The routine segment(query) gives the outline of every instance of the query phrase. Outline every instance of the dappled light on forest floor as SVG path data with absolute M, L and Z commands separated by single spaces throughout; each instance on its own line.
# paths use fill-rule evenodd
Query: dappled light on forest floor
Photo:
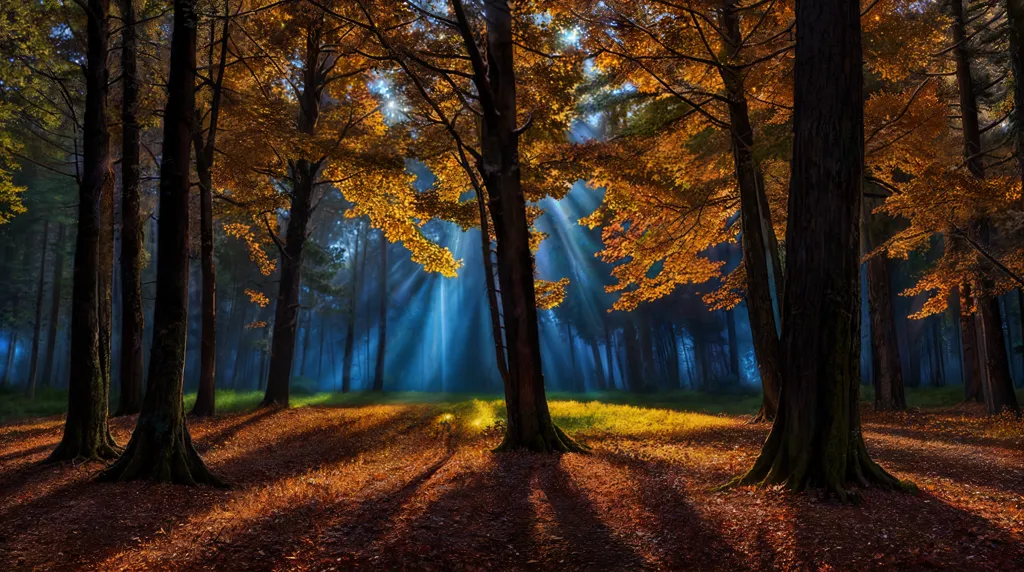
M 478 399 L 451 403 L 319 407 L 239 413 L 191 423 L 193 438 L 211 468 L 234 485 L 229 491 L 139 483 L 94 483 L 99 464 L 39 465 L 60 438 L 61 422 L 55 418 L 0 426 L 0 560 L 18 569 L 82 568 L 103 570 L 280 569 L 691 569 L 791 568 L 795 567 L 1009 569 L 1024 556 L 1024 440 L 1019 421 L 983 419 L 973 408 L 882 415 L 864 411 L 868 447 L 883 466 L 922 488 L 918 495 L 866 490 L 859 506 L 842 505 L 814 496 L 745 488 L 714 492 L 715 487 L 751 464 L 769 428 L 741 417 L 575 401 L 553 401 L 550 408 L 558 424 L 592 447 L 592 454 L 543 455 L 489 452 L 500 440 L 502 401 Z M 113 435 L 124 444 L 135 419 L 113 419 Z

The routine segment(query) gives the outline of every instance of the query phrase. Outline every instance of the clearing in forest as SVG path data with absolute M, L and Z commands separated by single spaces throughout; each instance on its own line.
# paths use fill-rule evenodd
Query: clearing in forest
M 553 401 L 555 421 L 593 448 L 591 454 L 544 455 L 489 452 L 500 441 L 500 400 L 468 400 L 454 403 L 323 406 L 241 412 L 191 423 L 192 435 L 211 468 L 234 485 L 230 490 L 140 483 L 94 483 L 100 465 L 39 465 L 60 438 L 62 422 L 57 416 L 0 425 L 0 560 L 4 569 L 175 570 L 213 569 L 280 570 L 376 569 L 557 570 L 879 568 L 1012 569 L 1024 561 L 1024 440 L 1019 421 L 985 418 L 971 407 L 931 409 L 904 414 L 863 413 L 867 446 L 883 467 L 921 487 L 918 494 L 866 490 L 858 506 L 843 505 L 814 496 L 744 488 L 715 492 L 713 488 L 750 467 L 769 426 L 748 424 L 745 417 L 591 402 Z M 117 441 L 126 443 L 135 418 L 120 418 L 110 422 Z

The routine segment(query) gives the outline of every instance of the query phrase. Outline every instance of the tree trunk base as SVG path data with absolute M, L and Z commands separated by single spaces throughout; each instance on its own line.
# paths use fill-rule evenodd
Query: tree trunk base
M 215 416 L 215 404 L 207 399 L 202 399 L 198 398 L 191 412 L 191 416 L 199 418 L 209 418 Z
M 118 446 L 108 430 L 103 430 L 103 436 L 97 439 L 88 439 L 82 434 L 71 435 L 65 434 L 62 440 L 50 455 L 45 459 L 43 463 L 56 463 L 70 461 L 98 461 L 103 462 L 116 459 L 122 454 L 123 449 Z
M 843 503 L 859 501 L 859 496 L 850 486 L 868 487 L 872 486 L 885 490 L 917 491 L 913 483 L 902 481 L 891 475 L 870 459 L 859 432 L 853 434 L 845 452 L 832 452 L 823 446 L 817 447 L 811 452 L 790 451 L 786 444 L 795 441 L 786 431 L 775 427 L 769 436 L 757 461 L 747 473 L 732 480 L 721 488 L 751 485 L 759 487 L 782 485 L 794 492 L 803 492 L 809 489 L 820 490 L 826 498 L 833 496 Z
M 542 453 L 588 453 L 590 448 L 574 440 L 552 422 L 550 423 L 531 440 L 522 440 L 514 436 L 506 429 L 505 435 L 501 444 L 492 451 L 497 453 L 521 450 Z
M 136 480 L 147 480 L 192 486 L 203 484 L 226 489 L 227 484 L 208 470 L 204 462 L 193 446 L 188 429 L 184 426 L 151 419 L 139 423 L 123 455 L 111 466 L 100 475 L 98 479 L 103 482 L 124 482 Z
M 761 408 L 759 410 L 748 422 L 750 424 L 773 423 L 775 416 L 769 413 L 766 405 L 762 404 Z

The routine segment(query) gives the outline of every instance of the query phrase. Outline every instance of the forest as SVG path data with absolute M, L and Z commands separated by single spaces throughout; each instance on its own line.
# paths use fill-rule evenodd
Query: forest
M 1024 560 L 1024 118 L 1024 0 L 0 0 L 0 568 L 14 570 L 750 570 L 1016 569 Z

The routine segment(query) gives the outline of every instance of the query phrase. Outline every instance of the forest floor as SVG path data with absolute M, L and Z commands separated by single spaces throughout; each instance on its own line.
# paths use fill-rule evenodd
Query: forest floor
M 209 420 L 190 420 L 192 436 L 211 468 L 234 485 L 228 490 L 143 483 L 111 484 L 94 482 L 100 464 L 40 465 L 61 436 L 61 417 L 27 419 L 0 425 L 0 569 L 171 570 L 278 570 L 423 569 L 427 570 L 852 569 L 1019 569 L 1024 559 L 1024 422 L 1008 418 L 986 419 L 974 405 L 922 409 L 903 414 L 863 413 L 867 448 L 886 469 L 920 487 L 917 493 L 863 490 L 860 505 L 843 505 L 814 494 L 794 495 L 778 489 L 714 489 L 751 465 L 769 426 L 746 424 L 746 416 L 592 402 L 554 401 L 551 409 L 559 424 L 594 449 L 591 454 L 544 455 L 489 452 L 500 440 L 500 399 L 431 403 L 356 404 L 234 412 Z M 135 418 L 112 420 L 116 440 L 127 443 Z

